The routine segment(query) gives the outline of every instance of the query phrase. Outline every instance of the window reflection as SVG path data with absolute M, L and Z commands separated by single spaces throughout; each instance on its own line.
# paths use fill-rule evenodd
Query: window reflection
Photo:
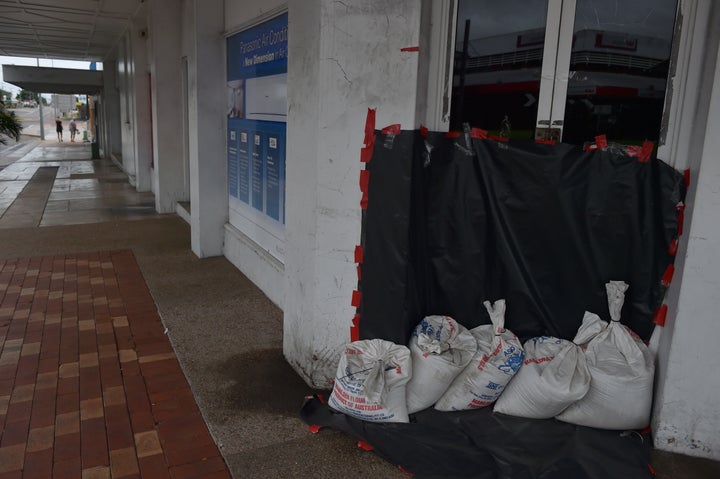
M 640 144 L 645 140 L 657 141 L 661 124 L 672 43 L 676 6 L 676 0 L 641 0 L 617 2 L 578 0 L 576 10 L 565 116 L 563 141 L 580 144 L 604 133 L 610 141 L 628 144 Z
M 495 134 L 508 134 L 512 137 L 532 138 L 537 115 L 541 68 L 543 55 L 547 6 L 547 0 L 510 0 L 499 2 L 488 0 L 460 0 L 458 7 L 458 15 L 456 45 L 456 55 L 451 122 L 451 128 L 458 129 L 465 121 L 473 126 L 489 130 Z M 470 20 L 469 39 L 463 74 L 463 48 L 466 20 Z

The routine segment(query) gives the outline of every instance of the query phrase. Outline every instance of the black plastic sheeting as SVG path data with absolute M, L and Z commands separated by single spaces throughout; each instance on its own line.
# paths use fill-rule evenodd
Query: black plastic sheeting
M 678 231 L 678 204 L 685 196 L 684 176 L 655 157 L 644 163 L 617 150 L 584 151 L 581 147 L 566 144 L 546 145 L 525 141 L 502 142 L 468 137 L 446 138 L 444 133 L 405 131 L 393 136 L 376 131 L 375 147 L 369 164 L 368 206 L 363 219 L 363 259 L 359 329 L 361 339 L 380 338 L 406 345 L 412 330 L 423 316 L 434 314 L 449 315 L 468 328 L 491 323 L 482 304 L 483 300 L 507 299 L 506 327 L 523 339 L 543 334 L 572 340 L 587 309 L 609 321 L 605 284 L 611 280 L 622 280 L 630 284 L 621 320 L 647 341 L 654 327 L 653 317 L 664 296 L 663 274 L 674 259 L 668 250 Z
M 343 431 L 372 446 L 374 452 L 382 458 L 420 479 L 442 478 L 505 479 L 641 479 L 656 477 L 649 464 L 650 437 L 636 432 L 603 431 L 569 424 L 554 420 L 533 420 L 492 413 L 490 408 L 459 412 L 441 412 L 430 409 L 415 414 L 412 423 L 374 423 L 362 421 L 332 410 L 316 397 L 306 400 L 300 415 L 307 424 Z
M 443 133 L 404 131 L 394 137 L 377 131 L 373 155 L 366 168 L 370 171 L 367 209 L 363 216 L 363 254 L 359 329 L 361 339 L 380 338 L 406 345 L 413 327 L 427 314 L 449 315 L 468 328 L 491 323 L 482 304 L 483 300 L 507 299 L 506 327 L 523 339 L 543 334 L 572 340 L 587 309 L 609 320 L 605 284 L 612 279 L 629 283 L 622 320 L 646 340 L 652 334 L 654 312 L 660 306 L 667 286 L 661 279 L 674 258 L 668 249 L 678 234 L 679 219 L 677 205 L 685 198 L 684 176 L 656 158 L 644 163 L 617 150 L 589 151 L 568 144 L 543 145 L 528 141 L 503 142 L 470 138 L 467 134 L 448 139 Z M 493 413 L 491 408 L 460 412 L 438 412 L 431 408 L 411 416 L 411 423 L 368 423 L 330 410 L 321 400 L 307 399 L 300 415 L 309 424 L 344 431 L 373 446 L 376 454 L 421 478 L 536 479 L 565 479 L 650 478 L 655 476 L 648 464 L 650 437 L 636 432 L 605 431 L 548 420 L 524 419 Z

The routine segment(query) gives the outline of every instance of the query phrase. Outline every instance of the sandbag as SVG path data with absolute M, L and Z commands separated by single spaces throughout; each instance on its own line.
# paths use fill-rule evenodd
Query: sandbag
M 587 363 L 591 378 L 590 388 L 587 395 L 561 413 L 557 419 L 570 423 L 597 428 L 622 430 L 643 428 L 649 424 L 653 394 L 654 362 L 651 352 L 638 336 L 620 322 L 621 311 L 624 300 L 624 294 L 628 287 L 625 282 L 612 281 L 606 285 L 611 320 L 609 324 L 591 312 L 586 312 L 575 342 L 584 346 Z
M 406 385 L 412 374 L 410 352 L 407 347 L 379 339 L 353 341 L 346 348 L 340 359 L 332 393 L 327 404 L 335 410 L 365 421 L 378 422 L 409 422 L 406 401 Z
M 494 411 L 510 415 L 538 419 L 554 417 L 587 394 L 590 384 L 590 376 L 584 355 L 576 343 L 550 336 L 542 336 L 529 339 L 524 345 L 525 358 L 522 366 L 506 387 L 503 393 L 495 404 Z
M 476 409 L 490 405 L 497 399 L 522 364 L 524 356 L 522 345 L 515 334 L 504 328 L 506 304 L 502 298 L 493 304 L 486 300 L 484 304 L 493 324 L 479 326 L 469 330 L 477 342 L 477 351 L 470 362 L 456 378 L 435 405 L 435 409 L 443 411 Z
M 428 316 L 423 319 L 414 330 L 409 345 L 413 367 L 413 374 L 407 386 L 407 404 L 409 413 L 413 413 L 430 407 L 440 398 L 455 378 L 469 363 L 476 351 L 477 347 L 476 341 L 472 334 L 464 327 L 448 316 Z

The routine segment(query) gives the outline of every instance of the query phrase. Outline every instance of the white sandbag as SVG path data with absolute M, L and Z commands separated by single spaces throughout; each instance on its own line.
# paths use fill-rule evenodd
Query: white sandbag
M 469 363 L 476 351 L 476 341 L 472 334 L 464 327 L 448 316 L 428 316 L 421 321 L 415 329 L 410 340 L 409 348 L 411 353 L 413 368 L 413 375 L 407 386 L 407 397 L 408 413 L 413 413 L 430 407 L 440 398 L 455 378 Z
M 649 424 L 653 393 L 654 361 L 651 352 L 638 336 L 628 328 L 620 323 L 620 316 L 627 284 L 613 281 L 606 285 L 611 319 L 610 325 L 594 314 L 586 311 L 584 320 L 575 342 L 586 345 L 585 354 L 591 377 L 591 385 L 587 395 L 561 413 L 557 418 L 570 423 L 597 428 L 622 430 L 643 428 Z M 592 327 L 593 331 L 586 331 L 588 325 Z M 600 331 L 595 327 L 600 324 Z
M 492 306 L 489 301 L 483 302 L 490 316 L 492 324 L 479 326 L 470 330 L 477 343 L 477 351 L 470 362 L 456 378 L 435 405 L 435 409 L 443 411 L 476 409 L 490 405 L 499 397 L 507 384 L 522 365 L 524 354 L 522 346 L 517 336 L 508 330 L 504 329 L 506 305 L 504 300 L 498 300 Z
M 327 403 L 331 408 L 362 420 L 376 422 L 409 422 L 406 401 L 406 385 L 412 374 L 410 352 L 407 347 L 379 339 L 353 341 L 346 348 L 339 362 L 333 390 Z
M 570 405 L 584 397 L 590 387 L 590 377 L 584 354 L 575 343 L 555 337 L 543 336 L 529 339 L 524 345 L 525 358 L 522 366 L 509 383 L 495 404 L 494 411 L 505 414 L 538 419 L 554 417 Z

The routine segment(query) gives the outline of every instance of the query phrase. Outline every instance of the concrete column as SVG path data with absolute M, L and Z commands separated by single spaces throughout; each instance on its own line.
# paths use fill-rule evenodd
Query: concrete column
M 119 90 L 116 81 L 118 74 L 118 61 L 115 59 L 107 59 L 103 61 L 103 75 L 104 83 L 102 95 L 103 103 L 103 131 L 104 143 L 102 146 L 107 157 L 113 154 L 121 154 L 121 123 L 120 100 Z
M 160 213 L 174 212 L 177 199 L 182 199 L 184 186 L 182 166 L 183 154 L 181 84 L 180 70 L 181 60 L 181 10 L 176 0 L 151 0 L 150 5 L 148 31 L 151 47 L 150 60 L 152 109 L 153 179 L 153 190 L 155 194 L 156 210 Z
M 288 89 L 287 195 L 284 327 L 284 354 L 292 366 L 312 385 L 325 388 L 334 377 L 340 351 L 347 341 L 354 312 L 350 302 L 357 280 L 353 251 L 360 238 L 361 216 L 358 180 L 362 164 L 359 159 L 367 107 L 377 108 L 377 126 L 400 123 L 403 129 L 415 128 L 419 52 L 400 52 L 403 47 L 419 46 L 421 3 L 414 0 L 348 2 L 309 0 L 290 3 Z
M 152 139 L 150 105 L 150 91 L 148 63 L 148 32 L 145 15 L 139 15 L 128 33 L 132 53 L 129 74 L 132 91 L 132 109 L 134 121 L 132 125 L 134 141 L 134 168 L 136 176 L 136 190 L 141 191 L 150 191 L 152 186 Z
M 226 118 L 224 93 L 226 88 L 225 72 L 224 39 L 222 34 L 224 27 L 224 0 L 192 0 L 190 52 L 188 59 L 188 94 L 191 224 L 191 246 L 194 253 L 200 257 L 221 255 L 223 250 L 224 226 L 228 219 L 227 164 L 225 129 Z
M 720 323 L 718 316 L 720 305 L 720 225 L 717 220 L 720 206 L 720 191 L 717 186 L 720 179 L 720 138 L 717 133 L 720 129 L 720 35 L 716 30 L 706 37 L 701 47 L 705 50 L 699 62 L 703 78 L 695 98 L 701 106 L 693 122 L 681 127 L 689 129 L 692 147 L 688 165 L 691 172 L 691 184 L 686 201 L 685 227 L 676 261 L 677 274 L 670 288 L 668 299 L 670 313 L 660 340 L 658 363 L 659 367 L 653 418 L 655 447 L 674 452 L 720 460 L 720 411 L 717 407 L 717 397 L 720 390 L 720 377 L 716 365 L 720 360 Z M 708 25 L 717 25 L 720 20 L 720 5 L 700 1 L 699 20 L 708 21 Z
M 135 143 L 136 141 L 134 131 L 135 122 L 134 103 L 135 103 L 132 78 L 132 54 L 130 37 L 131 33 L 127 32 L 118 45 L 118 58 L 117 62 L 120 111 L 121 143 L 122 168 L 128 174 L 131 185 L 137 186 L 136 180 Z

